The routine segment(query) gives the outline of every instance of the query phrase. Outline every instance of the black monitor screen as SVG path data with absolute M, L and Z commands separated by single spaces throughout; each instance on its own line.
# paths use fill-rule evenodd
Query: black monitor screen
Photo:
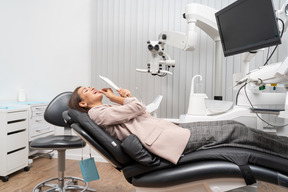
M 224 55 L 227 56 L 238 54 L 244 52 L 251 51 L 270 46 L 280 44 L 281 42 L 277 21 L 275 15 L 274 9 L 271 0 L 238 0 L 221 10 L 215 14 L 221 41 L 223 47 Z

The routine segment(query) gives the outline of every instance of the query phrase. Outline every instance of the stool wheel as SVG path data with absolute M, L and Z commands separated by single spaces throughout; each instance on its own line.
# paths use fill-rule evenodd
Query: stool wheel
M 5 176 L 2 178 L 2 182 L 7 182 L 9 180 L 9 176 Z
M 26 170 L 26 172 L 30 170 L 30 166 L 26 166 L 24 169 L 25 172 Z

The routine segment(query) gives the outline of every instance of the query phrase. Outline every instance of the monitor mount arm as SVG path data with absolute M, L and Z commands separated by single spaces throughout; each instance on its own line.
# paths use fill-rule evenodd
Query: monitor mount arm
M 284 25 L 284 26 L 282 24 L 280 20 L 278 20 L 278 22 L 279 30 L 282 31 L 283 29 L 283 33 L 286 32 L 288 24 L 288 0 L 286 0 L 286 1 L 282 6 L 280 9 L 275 11 L 276 17 L 282 20 Z M 243 63 L 241 69 L 241 73 L 246 74 L 248 74 L 250 70 L 249 68 L 249 64 L 253 57 L 260 51 L 264 51 L 264 47 L 263 49 L 247 52 L 242 54 L 242 61 Z M 284 29 L 282 28 L 284 27 Z
M 243 64 L 240 77 L 242 77 L 242 79 L 235 80 L 236 86 L 245 83 L 250 83 L 248 91 L 251 91 L 250 99 L 255 100 L 254 98 L 258 97 L 259 98 L 254 102 L 262 105 L 270 103 L 275 105 L 284 104 L 284 111 L 281 111 L 278 117 L 284 118 L 288 118 L 288 56 L 281 62 L 270 64 L 266 66 L 259 67 L 256 69 L 249 71 L 249 63 L 252 58 L 257 54 L 257 50 L 253 53 L 248 53 L 243 54 Z M 271 93 L 259 93 L 256 91 L 255 95 L 253 92 L 253 87 L 260 87 L 267 84 L 275 85 L 280 84 L 284 85 L 285 93 L 269 94 Z M 276 10 L 276 17 L 282 20 L 284 25 L 283 26 L 279 20 L 279 30 L 285 32 L 287 28 L 288 24 L 288 0 L 286 1 L 279 10 Z M 242 95 L 243 98 L 241 100 L 241 93 L 240 93 L 238 105 L 247 105 L 247 96 L 243 94 Z M 261 97 L 258 95 L 266 95 L 262 99 L 258 99 Z
M 277 18 L 281 19 L 282 20 L 284 24 L 284 28 L 283 32 L 287 32 L 286 31 L 288 24 L 288 0 L 286 0 L 286 1 L 279 10 L 276 11 L 276 14 Z M 281 32 L 282 28 L 282 26 L 280 23 L 279 25 L 279 29 Z

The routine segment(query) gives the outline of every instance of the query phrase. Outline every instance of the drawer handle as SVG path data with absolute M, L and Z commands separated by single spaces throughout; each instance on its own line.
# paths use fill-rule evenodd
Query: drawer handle
M 26 131 L 26 129 L 22 129 L 20 130 L 15 131 L 11 132 L 8 132 L 7 135 L 11 135 L 15 134 Z
M 40 133 L 48 130 L 49 132 L 50 128 L 51 127 L 43 127 L 45 128 L 35 130 L 35 131 Z
M 37 107 L 34 109 L 44 111 L 45 109 L 46 108 Z
M 31 114 L 31 118 L 32 116 L 36 116 L 43 117 L 44 115 L 44 113 L 42 112 L 34 112 L 32 113 Z
M 8 124 L 18 123 L 19 122 L 26 121 L 26 119 L 20 119 L 16 120 L 8 121 Z
M 39 123 L 40 122 L 44 122 L 42 121 L 47 122 L 44 120 L 35 120 L 35 122 Z
M 21 148 L 8 152 L 7 151 L 7 155 L 17 152 L 26 148 L 27 147 L 21 147 Z

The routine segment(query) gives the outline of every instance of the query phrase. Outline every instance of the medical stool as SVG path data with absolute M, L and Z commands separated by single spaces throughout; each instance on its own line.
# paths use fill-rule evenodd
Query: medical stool
M 36 139 L 31 142 L 30 147 L 34 149 L 47 150 L 57 150 L 58 154 L 58 177 L 49 179 L 44 181 L 40 183 L 34 187 L 33 192 L 37 192 L 44 191 L 43 188 L 48 186 L 49 190 L 46 191 L 58 191 L 65 192 L 66 190 L 91 191 L 96 191 L 92 189 L 88 189 L 88 184 L 83 179 L 75 177 L 64 177 L 65 167 L 65 153 L 66 149 L 70 149 L 83 148 L 86 144 L 80 137 L 71 135 L 71 130 L 68 126 L 64 121 L 62 117 L 62 112 L 68 109 L 67 105 L 72 92 L 64 92 L 55 97 L 49 104 L 46 109 L 44 115 L 45 120 L 50 123 L 56 126 L 60 126 L 65 128 L 64 132 L 70 131 L 70 135 L 54 135 Z M 78 181 L 83 182 L 83 186 L 78 185 Z

